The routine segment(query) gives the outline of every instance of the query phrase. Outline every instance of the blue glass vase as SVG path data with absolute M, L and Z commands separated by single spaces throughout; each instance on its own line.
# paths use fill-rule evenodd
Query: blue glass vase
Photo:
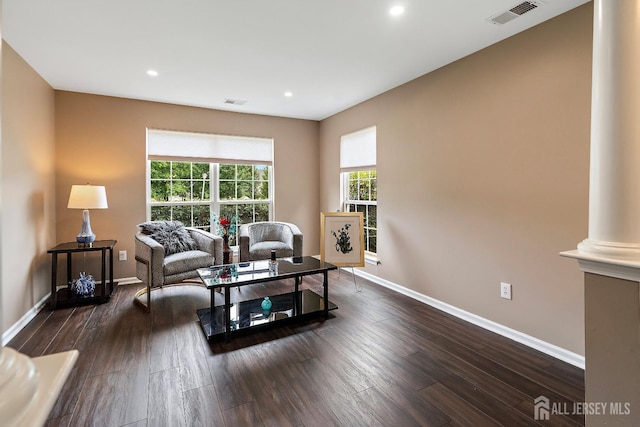
M 262 300 L 261 306 L 263 310 L 270 310 L 272 306 L 272 302 L 269 297 L 264 297 L 263 302 Z

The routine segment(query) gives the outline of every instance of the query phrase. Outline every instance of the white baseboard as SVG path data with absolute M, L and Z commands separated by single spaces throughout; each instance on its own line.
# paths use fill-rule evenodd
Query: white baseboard
M 43 309 L 49 299 L 50 293 L 48 293 L 33 307 L 17 322 L 10 327 L 2 336 L 2 346 L 4 346 L 16 336 L 30 321 L 34 319 L 37 314 Z M 142 282 L 136 277 L 128 277 L 114 280 L 118 283 L 118 286 L 138 283 Z M 101 283 L 99 280 L 97 283 Z
M 20 332 L 26 326 L 42 309 L 46 304 L 46 303 L 49 298 L 50 292 L 41 299 L 41 300 L 37 302 L 35 306 L 31 308 L 28 312 L 23 315 L 21 319 L 9 328 L 2 336 L 2 346 L 4 346 Z
M 142 283 L 141 280 L 136 277 L 127 277 L 129 278 L 125 278 L 117 279 L 116 281 L 118 284 L 118 286 L 124 285 L 128 285 L 138 283 Z
M 459 318 L 532 348 L 565 362 L 582 369 L 585 369 L 585 357 L 575 353 L 508 327 L 440 301 L 371 274 L 359 269 L 353 269 L 355 274 L 382 286 L 393 290 Z

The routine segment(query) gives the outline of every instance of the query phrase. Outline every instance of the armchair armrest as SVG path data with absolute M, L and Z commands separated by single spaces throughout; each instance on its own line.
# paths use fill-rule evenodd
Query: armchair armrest
M 240 262 L 249 262 L 249 243 L 250 245 L 249 229 L 248 225 L 244 224 L 239 227 L 238 234 L 238 242 L 239 246 Z
M 165 252 L 162 245 L 149 236 L 139 233 L 135 235 L 135 253 L 136 259 L 139 259 L 150 264 L 151 276 L 151 283 L 146 283 L 150 287 L 163 286 L 163 261 Z M 136 265 L 136 276 L 141 280 L 148 281 L 146 266 L 138 262 Z
M 223 260 L 223 241 L 222 237 L 203 230 L 187 227 L 191 237 L 195 240 L 197 245 L 200 250 L 210 253 L 213 258 L 213 265 L 221 265 Z
M 290 223 L 286 223 L 290 228 L 293 235 L 293 256 L 303 256 L 303 235 L 301 231 L 297 225 Z

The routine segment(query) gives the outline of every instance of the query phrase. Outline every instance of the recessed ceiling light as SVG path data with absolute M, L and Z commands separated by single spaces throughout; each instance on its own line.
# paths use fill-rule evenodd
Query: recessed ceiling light
M 397 6 L 393 6 L 389 11 L 390 15 L 394 16 L 398 16 L 404 13 L 405 9 L 404 6 L 400 5 L 395 5 Z
M 147 74 L 150 76 L 154 76 L 152 77 L 158 76 L 158 72 L 155 70 L 149 69 L 151 70 L 147 70 Z
M 284 93 L 284 96 L 287 97 L 292 97 L 293 95 L 293 93 L 289 91 L 288 91 Z

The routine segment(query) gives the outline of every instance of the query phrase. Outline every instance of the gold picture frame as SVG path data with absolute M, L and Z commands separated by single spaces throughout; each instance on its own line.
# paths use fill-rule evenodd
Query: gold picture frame
M 362 212 L 321 212 L 321 238 L 320 257 L 323 262 L 327 262 L 339 267 L 362 267 L 365 265 L 364 258 L 364 220 Z

